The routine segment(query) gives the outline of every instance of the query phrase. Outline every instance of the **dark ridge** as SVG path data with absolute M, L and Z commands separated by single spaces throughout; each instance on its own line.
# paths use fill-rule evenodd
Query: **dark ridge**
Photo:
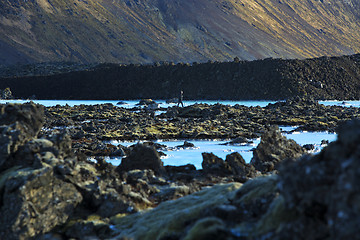
M 28 98 L 33 95 L 38 99 L 102 99 L 106 100 L 151 98 L 156 99 L 165 99 L 177 97 L 180 90 L 184 90 L 184 99 L 265 100 L 273 100 L 286 99 L 293 96 L 308 97 L 316 99 L 334 99 L 343 100 L 360 99 L 360 54 L 355 55 L 338 57 L 324 57 L 313 59 L 298 60 L 268 59 L 252 61 L 215 62 L 186 64 L 178 64 L 166 63 L 150 65 L 132 65 L 103 64 L 83 70 L 43 76 L 32 76 L 0 78 L 0 90 L 9 87 L 16 98 Z

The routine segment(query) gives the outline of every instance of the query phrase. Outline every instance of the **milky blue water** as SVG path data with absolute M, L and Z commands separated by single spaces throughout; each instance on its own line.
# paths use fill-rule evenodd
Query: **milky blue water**
M 252 150 L 257 146 L 261 139 L 252 139 L 253 144 L 238 146 L 219 145 L 222 143 L 228 142 L 223 140 L 197 140 L 189 141 L 195 144 L 195 148 L 187 149 L 181 149 L 169 151 L 163 151 L 167 156 L 162 159 L 165 165 L 173 165 L 177 166 L 187 164 L 194 164 L 197 169 L 201 169 L 202 156 L 201 153 L 206 152 L 211 152 L 220 157 L 225 159 L 227 155 L 233 152 L 238 152 L 242 155 L 246 162 L 250 162 L 252 155 Z M 336 134 L 325 132 L 311 132 L 285 133 L 294 129 L 293 127 L 289 127 L 283 126 L 284 135 L 288 138 L 293 139 L 300 145 L 309 144 L 314 144 L 315 148 L 314 153 L 318 152 L 322 149 L 321 142 L 323 140 L 334 141 L 336 138 Z M 110 103 L 117 106 L 127 108 L 131 108 L 135 107 L 139 100 L 123 100 L 127 104 L 117 105 L 120 100 L 33 100 L 33 102 L 41 104 L 45 106 L 66 105 L 72 106 L 84 104 L 90 105 Z M 252 106 L 257 106 L 264 107 L 271 103 L 275 103 L 275 101 L 228 101 L 200 100 L 192 101 L 184 101 L 185 106 L 191 105 L 197 103 L 215 104 L 219 103 L 232 106 L 237 104 L 249 107 Z M 334 105 L 348 107 L 360 107 L 360 101 L 340 101 L 328 100 L 326 101 L 319 101 L 320 104 L 329 105 Z M 169 147 L 174 147 L 183 144 L 183 141 L 156 141 Z M 154 100 L 163 108 L 174 106 L 177 104 L 168 104 L 163 100 Z M 22 103 L 29 102 L 26 100 L 0 100 L 0 104 L 9 102 L 12 103 Z M 106 159 L 114 165 L 120 164 L 122 158 L 117 158 L 113 159 Z M 134 144 L 134 142 L 111 142 L 114 144 L 120 144 L 126 146 Z
M 117 106 L 127 108 L 131 108 L 135 107 L 139 100 L 32 100 L 33 102 L 41 104 L 45 106 L 49 106 L 64 105 L 68 104 L 69 106 L 82 105 L 80 104 L 90 105 L 110 103 Z M 248 107 L 252 106 L 256 106 L 265 107 L 270 103 L 274 103 L 277 101 L 265 101 L 267 100 L 259 101 L 241 101 L 219 100 L 185 100 L 183 105 L 188 106 L 197 103 L 202 103 L 213 104 L 220 103 L 226 105 L 230 105 L 232 106 L 237 104 L 246 106 Z M 360 107 L 360 101 L 356 100 L 357 101 L 344 101 L 328 100 L 323 101 L 318 102 L 327 106 L 332 105 L 342 106 L 349 107 L 353 106 L 354 107 Z M 0 104 L 11 103 L 25 103 L 30 101 L 28 100 L 0 100 Z M 161 105 L 158 106 L 165 108 L 171 106 L 177 105 L 172 103 L 168 105 L 165 100 L 154 100 Z M 119 105 L 117 104 L 121 101 L 126 103 L 125 104 Z
M 165 165 L 169 165 L 178 166 L 188 164 L 193 164 L 197 169 L 201 169 L 202 157 L 202 152 L 211 152 L 225 160 L 226 156 L 234 152 L 239 152 L 247 163 L 249 163 L 253 155 L 252 150 L 260 143 L 260 139 L 252 139 L 253 143 L 246 145 L 238 145 L 234 146 L 228 145 L 219 145 L 228 142 L 223 140 L 191 140 L 187 141 L 194 144 L 196 148 L 174 150 L 170 151 L 162 151 L 168 156 L 161 158 Z M 319 152 L 322 148 L 321 144 L 322 140 L 327 140 L 330 142 L 336 140 L 336 133 L 320 132 L 296 132 L 292 133 L 283 133 L 287 138 L 295 140 L 299 145 L 314 144 L 315 149 L 314 149 L 313 153 Z M 165 145 L 169 147 L 173 147 L 181 145 L 185 142 L 181 141 L 167 141 L 161 140 L 155 142 Z M 112 141 L 111 143 L 116 145 L 120 144 L 124 146 L 129 146 L 138 142 L 122 142 Z M 121 158 L 114 158 L 112 159 L 107 159 L 107 161 L 115 165 L 119 165 L 121 162 Z M 279 127 L 284 131 L 288 131 L 294 129 L 289 127 Z
M 140 100 L 31 100 L 35 103 L 41 104 L 48 107 L 51 106 L 62 105 L 62 106 L 66 105 L 72 106 L 84 104 L 87 105 L 103 104 L 110 103 L 117 106 L 127 108 L 131 108 L 136 107 Z M 194 105 L 192 104 L 199 103 L 215 104 L 220 103 L 226 105 L 230 105 L 232 106 L 238 104 L 250 107 L 251 106 L 257 106 L 264 107 L 270 103 L 275 103 L 275 101 L 229 101 L 223 100 L 219 101 L 215 100 L 187 100 L 183 101 L 185 106 Z M 164 100 L 155 100 L 155 102 L 159 104 L 159 107 L 168 108 L 166 107 L 177 106 L 173 103 L 169 104 Z M 28 100 L 0 100 L 0 104 L 9 103 L 25 103 L 30 101 Z M 118 104 L 120 101 L 126 104 Z

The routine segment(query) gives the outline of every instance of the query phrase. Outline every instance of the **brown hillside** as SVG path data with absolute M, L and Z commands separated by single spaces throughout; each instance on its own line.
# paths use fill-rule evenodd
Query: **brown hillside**
M 230 60 L 237 56 L 241 59 L 251 60 L 269 57 L 294 58 L 302 58 L 340 55 L 358 53 L 360 48 L 360 2 L 353 0 L 306 0 L 302 1 L 284 0 L 168 0 L 75 0 L 33 0 L 29 1 L 11 0 L 0 1 L 0 64 L 9 64 L 20 62 L 72 61 L 86 63 L 92 62 L 149 63 L 160 61 L 186 62 L 215 60 L 220 61 Z

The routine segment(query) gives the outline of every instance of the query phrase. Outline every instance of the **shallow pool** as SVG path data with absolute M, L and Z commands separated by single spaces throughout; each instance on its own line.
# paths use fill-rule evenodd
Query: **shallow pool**
M 223 159 L 225 159 L 227 155 L 233 152 L 239 152 L 247 163 L 249 163 L 253 155 L 252 150 L 260 143 L 260 138 L 258 139 L 253 139 L 253 144 L 231 146 L 227 145 L 220 145 L 229 141 L 221 140 L 187 140 L 195 145 L 195 148 L 185 149 L 181 149 L 170 151 L 163 151 L 167 156 L 162 158 L 164 165 L 169 165 L 178 166 L 188 164 L 193 164 L 197 169 L 201 169 L 202 157 L 202 152 L 211 152 Z M 336 133 L 320 132 L 296 132 L 292 133 L 284 133 L 285 136 L 290 139 L 294 139 L 299 145 L 314 144 L 315 148 L 314 153 L 319 152 L 322 148 L 321 144 L 322 140 L 326 140 L 330 142 L 336 140 Z M 171 147 L 182 145 L 185 142 L 180 140 L 174 141 L 166 141 L 162 140 L 154 142 Z M 111 159 L 109 158 L 106 160 L 114 165 L 119 165 L 121 162 L 121 158 L 117 158 Z M 124 146 L 129 146 L 137 142 L 119 142 L 113 141 L 112 144 L 120 144 Z M 282 130 L 289 131 L 294 128 L 289 127 L 281 127 Z

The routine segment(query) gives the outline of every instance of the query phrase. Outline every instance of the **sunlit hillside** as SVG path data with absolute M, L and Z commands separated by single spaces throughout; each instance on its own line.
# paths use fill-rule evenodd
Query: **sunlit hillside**
M 251 60 L 270 57 L 293 58 L 303 58 L 327 55 L 338 55 L 351 54 L 360 52 L 360 3 L 355 0 L 306 0 L 302 1 L 286 0 L 125 0 L 2 0 L 0 4 L 0 64 L 9 64 L 19 62 L 37 62 L 60 61 L 134 63 L 149 63 L 160 61 L 186 62 L 215 60 L 219 61 L 230 60 L 237 56 L 241 59 Z

